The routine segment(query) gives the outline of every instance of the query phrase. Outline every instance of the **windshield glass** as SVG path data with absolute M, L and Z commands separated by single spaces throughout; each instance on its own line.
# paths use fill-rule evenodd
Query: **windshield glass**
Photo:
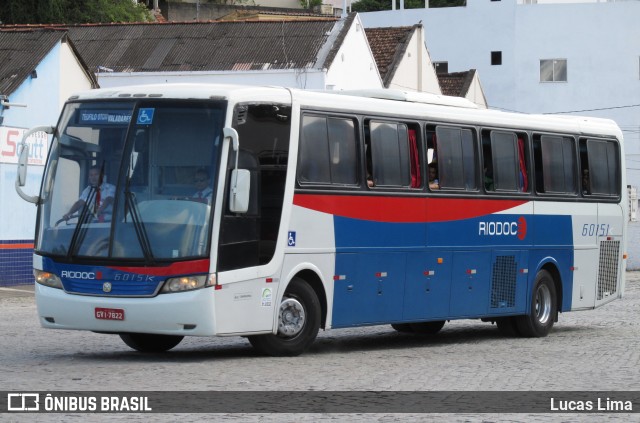
M 57 132 L 54 137 L 42 187 L 36 251 L 42 254 L 74 259 L 86 257 L 150 262 L 203 257 L 209 256 L 210 221 L 223 127 L 225 103 L 169 100 L 147 101 L 124 101 L 82 102 L 69 103 L 65 106 Z

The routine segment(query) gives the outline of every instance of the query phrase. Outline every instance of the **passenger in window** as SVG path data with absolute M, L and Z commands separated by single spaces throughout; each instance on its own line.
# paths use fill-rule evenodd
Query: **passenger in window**
M 375 183 L 373 177 L 369 171 L 368 169 L 367 172 L 367 178 L 366 176 L 367 185 L 370 189 L 371 188 L 375 186 Z
M 96 165 L 90 168 L 88 173 L 89 184 L 82 192 L 79 198 L 72 206 L 67 213 L 63 216 L 63 220 L 67 221 L 71 218 L 78 217 L 75 213 L 81 210 L 89 202 L 90 211 L 93 215 L 95 221 L 102 222 L 107 222 L 111 221 L 112 209 L 115 193 L 115 187 L 111 184 L 107 183 L 105 179 L 104 174 L 100 166 Z
M 194 184 L 197 191 L 193 194 L 192 199 L 196 201 L 204 203 L 211 204 L 212 195 L 213 191 L 210 185 L 211 185 L 210 177 L 208 171 L 203 168 L 201 168 L 196 171 L 194 178 Z
M 589 170 L 587 169 L 583 169 L 582 182 L 582 186 L 583 194 L 588 194 L 590 193 L 589 184 L 590 186 L 589 175 Z
M 437 163 L 432 162 L 428 166 L 428 182 L 429 188 L 433 190 L 437 190 L 440 188 L 439 184 Z
M 484 168 L 484 180 L 485 190 L 488 191 L 495 191 L 494 184 L 492 168 L 488 166 Z

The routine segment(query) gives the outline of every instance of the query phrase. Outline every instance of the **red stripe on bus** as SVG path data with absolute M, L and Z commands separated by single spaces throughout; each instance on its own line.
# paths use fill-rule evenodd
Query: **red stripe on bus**
M 125 272 L 157 276 L 164 276 L 185 274 L 208 273 L 210 265 L 210 260 L 206 259 L 198 260 L 173 263 L 167 266 L 161 267 L 131 267 L 109 266 L 113 269 Z
M 433 198 L 358 196 L 296 194 L 294 198 L 294 204 L 301 207 L 338 216 L 362 220 L 399 223 L 416 223 L 450 221 L 474 218 L 510 209 L 525 204 L 526 200 L 457 199 Z
M 35 244 L 31 243 L 17 243 L 15 244 L 0 244 L 0 249 L 33 249 Z

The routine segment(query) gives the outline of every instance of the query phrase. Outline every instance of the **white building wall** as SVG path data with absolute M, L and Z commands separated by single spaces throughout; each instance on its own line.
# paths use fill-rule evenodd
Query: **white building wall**
M 361 21 L 357 15 L 333 61 L 327 72 L 326 89 L 342 90 L 370 88 L 382 88 L 383 86 L 373 55 L 370 48 Z
M 439 85 L 438 80 L 427 50 L 424 44 L 422 33 L 421 31 L 417 31 L 410 40 L 403 58 L 395 73 L 394 77 L 389 85 L 389 88 L 395 89 L 425 92 L 440 95 L 442 94 Z
M 34 238 L 36 218 L 36 207 L 20 198 L 14 188 L 17 169 L 17 147 L 25 131 L 36 126 L 56 124 L 63 104 L 72 92 L 91 88 L 91 81 L 83 71 L 67 44 L 62 43 L 55 46 L 35 68 L 35 74 L 28 77 L 9 97 L 10 103 L 27 105 L 24 107 L 12 106 L 2 112 L 3 122 L 0 131 L 0 247 L 0 286 L 32 282 L 31 247 Z M 43 132 L 42 136 L 30 138 L 31 145 L 27 183 L 23 190 L 29 195 L 38 195 L 50 140 Z
M 32 204 L 24 201 L 17 194 L 14 187 L 18 165 L 5 162 L 14 160 L 17 155 L 13 143 L 21 142 L 21 137 L 16 136 L 14 130 L 22 131 L 35 126 L 56 124 L 60 112 L 59 89 L 61 46 L 57 45 L 36 68 L 37 78 L 28 77 L 20 87 L 8 97 L 11 103 L 26 104 L 26 107 L 11 107 L 3 112 L 4 119 L 1 132 L 6 138 L 1 140 L 2 158 L 0 165 L 0 230 L 0 240 L 33 240 L 35 231 L 36 207 Z M 29 167 L 27 184 L 23 191 L 30 195 L 34 195 L 38 193 L 42 177 L 43 165 L 32 165 Z M 32 153 L 44 162 L 47 150 L 43 146 Z M 14 157 L 9 157 L 8 152 L 14 152 Z
M 67 43 L 60 44 L 60 60 L 59 64 L 60 70 L 59 77 L 58 114 L 63 105 L 72 94 L 81 90 L 87 90 L 92 89 L 90 77 L 86 74 L 85 70 Z M 52 124 L 56 124 L 55 120 Z
M 640 104 L 640 26 L 637 21 L 640 14 L 640 1 L 596 2 L 569 4 L 556 3 L 550 4 L 524 5 L 509 1 L 469 1 L 466 7 L 419 9 L 364 13 L 360 15 L 365 27 L 412 25 L 422 20 L 431 57 L 434 62 L 448 61 L 450 72 L 478 69 L 489 107 L 523 112 L 546 113 L 573 111 L 578 114 L 614 119 L 624 132 L 628 162 L 628 184 L 640 186 L 640 107 L 626 107 Z M 540 59 L 567 58 L 568 70 L 567 82 L 540 82 Z M 502 51 L 502 65 L 491 66 L 491 51 Z

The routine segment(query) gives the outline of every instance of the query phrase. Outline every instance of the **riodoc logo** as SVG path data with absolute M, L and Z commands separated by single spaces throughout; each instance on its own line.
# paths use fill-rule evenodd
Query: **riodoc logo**
M 516 236 L 520 240 L 524 240 L 527 233 L 527 223 L 525 218 L 521 216 L 517 221 L 480 221 L 478 227 L 478 235 L 483 236 Z
M 92 272 L 72 271 L 64 270 L 60 273 L 62 278 L 78 279 L 93 280 L 98 279 L 102 279 L 102 275 L 101 272 Z

